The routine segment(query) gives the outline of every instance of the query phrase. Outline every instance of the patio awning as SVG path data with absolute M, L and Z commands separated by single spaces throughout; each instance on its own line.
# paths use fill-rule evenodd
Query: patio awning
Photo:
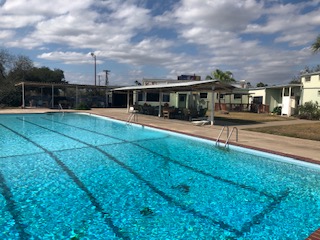
M 187 82 L 167 83 L 163 84 L 163 83 L 152 85 L 141 85 L 125 87 L 116 88 L 111 91 L 120 92 L 126 92 L 128 96 L 127 99 L 127 110 L 129 113 L 129 92 L 134 91 L 154 92 L 162 94 L 168 92 L 189 92 L 200 91 L 213 92 L 211 93 L 218 92 L 230 92 L 237 87 L 226 83 L 223 83 L 218 80 L 205 80 L 203 81 L 191 81 Z M 211 107 L 211 118 L 210 116 L 211 126 L 214 122 L 214 94 L 212 94 Z M 161 113 L 161 99 L 159 105 L 159 112 L 158 116 L 160 117 Z
M 158 92 L 172 92 L 195 91 L 212 91 L 214 87 L 215 92 L 216 91 L 230 91 L 236 87 L 233 86 L 229 84 L 223 83 L 217 80 L 205 80 L 203 81 L 197 81 L 183 82 L 162 84 L 148 85 L 141 85 L 131 86 L 125 87 L 115 88 L 111 91 L 123 92 L 132 91 Z
M 116 87 L 114 86 L 99 86 L 80 84 L 74 84 L 59 82 L 61 83 L 47 82 L 35 82 L 25 81 L 27 82 L 22 81 L 14 85 L 17 87 L 21 87 L 22 89 L 22 106 L 24 109 L 25 105 L 25 87 L 30 87 L 42 89 L 43 88 L 50 88 L 52 89 L 51 100 L 51 106 L 53 109 L 54 105 L 54 89 L 57 88 L 75 88 L 77 93 L 79 89 L 83 88 L 87 89 L 106 90 L 106 91 Z

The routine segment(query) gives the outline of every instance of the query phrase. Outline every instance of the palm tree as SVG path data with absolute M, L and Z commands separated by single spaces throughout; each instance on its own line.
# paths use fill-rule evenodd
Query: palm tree
M 222 82 L 227 83 L 231 83 L 236 81 L 233 77 L 233 76 L 232 72 L 228 71 L 224 72 L 219 69 L 217 69 L 211 73 L 211 77 L 210 75 L 207 75 L 206 80 L 212 79 L 216 79 L 221 81 Z
M 317 36 L 319 37 L 317 37 L 315 42 L 311 45 L 311 50 L 315 53 L 320 52 L 320 35 Z
M 135 82 L 135 85 L 139 86 L 142 85 L 137 79 Z
M 206 80 L 213 79 L 219 80 L 224 83 L 233 83 L 237 81 L 233 78 L 233 76 L 232 72 L 228 71 L 224 72 L 219 69 L 217 69 L 211 73 L 211 77 L 210 75 L 207 75 Z M 221 105 L 220 92 L 218 94 L 219 107 L 220 111 L 222 109 Z

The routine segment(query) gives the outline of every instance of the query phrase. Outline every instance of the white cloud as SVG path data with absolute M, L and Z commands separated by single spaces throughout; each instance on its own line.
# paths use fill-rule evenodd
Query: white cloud
M 1 14 L 1 10 L 0 13 L 1 17 L 0 20 L 0 24 L 1 28 L 14 29 L 20 28 L 35 24 L 37 22 L 43 19 L 43 17 L 38 15 L 30 16 L 23 16 L 7 15 Z
M 178 23 L 189 26 L 196 27 L 202 27 L 206 29 L 214 29 L 220 32 L 231 31 L 238 31 L 244 29 L 251 20 L 256 18 L 260 16 L 260 12 L 262 5 L 253 0 L 235 0 L 213 1 L 208 0 L 204 1 L 190 0 L 182 0 L 182 5 L 175 10 L 174 15 Z
M 43 59 L 55 61 L 60 60 L 58 61 L 62 61 L 66 64 L 87 64 L 92 62 L 92 55 L 91 57 L 90 53 L 84 54 L 76 52 L 63 52 L 59 51 L 61 52 L 54 52 L 44 53 L 37 56 L 38 58 Z
M 6 39 L 11 38 L 15 35 L 15 31 L 7 30 L 3 30 L 1 31 L 0 29 L 0 40 L 2 39 Z
M 27 16 L 38 15 L 48 16 L 49 17 L 61 14 L 64 14 L 71 11 L 76 11 L 86 9 L 95 1 L 89 0 L 73 1 L 72 3 L 68 2 L 68 3 L 64 0 L 47 1 L 39 0 L 15 0 L 13 1 L 6 1 L 2 7 L 2 11 L 7 14 Z
M 291 81 L 285 77 L 293 74 L 290 72 L 301 64 L 302 68 L 310 57 L 308 51 L 299 49 L 306 49 L 319 33 L 320 19 L 319 0 L 295 2 L 291 4 L 283 4 L 279 1 L 237 0 L 223 0 L 219 1 L 205 0 L 192 0 L 168 1 L 157 3 L 150 0 L 123 0 L 119 1 L 109 0 L 100 1 L 88 0 L 67 2 L 62 0 L 52 1 L 30 0 L 5 1 L 0 7 L 0 41 L 6 47 L 36 50 L 38 59 L 65 64 L 66 69 L 79 65 L 83 67 L 92 64 L 91 50 L 96 53 L 98 62 L 101 65 L 108 61 L 122 68 L 122 71 L 112 71 L 112 76 L 116 81 L 130 82 L 143 74 L 156 77 L 160 75 L 174 78 L 183 73 L 206 75 L 216 68 L 232 71 L 237 79 L 247 79 L 253 82 L 262 82 Z M 72 74 L 71 70 L 65 70 L 71 78 L 92 77 L 86 73 Z

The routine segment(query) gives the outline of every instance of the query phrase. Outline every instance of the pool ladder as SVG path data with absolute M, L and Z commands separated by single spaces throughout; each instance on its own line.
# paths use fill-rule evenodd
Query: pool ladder
M 127 120 L 127 124 L 131 124 L 130 123 L 138 121 L 137 111 L 136 113 L 136 111 L 132 111 L 129 116 Z
M 238 129 L 237 127 L 233 127 L 230 133 L 229 128 L 229 126 L 223 126 L 221 130 L 217 139 L 216 140 L 216 145 L 218 145 L 219 147 L 220 138 L 226 127 L 227 135 L 227 141 L 226 139 L 224 147 L 228 146 L 229 145 L 229 141 L 235 129 L 236 133 L 236 142 L 238 142 Z
M 64 110 L 61 104 L 59 103 L 58 107 L 59 105 L 59 111 L 63 111 L 62 112 L 64 115 Z

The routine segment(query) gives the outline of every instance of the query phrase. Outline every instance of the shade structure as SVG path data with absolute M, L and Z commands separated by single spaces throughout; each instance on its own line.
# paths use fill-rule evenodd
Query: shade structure
M 230 91 L 235 88 L 234 86 L 226 83 L 222 83 L 221 81 L 217 80 L 205 80 L 203 81 L 193 81 L 185 82 L 161 84 L 149 85 L 143 85 L 131 86 L 115 88 L 111 91 L 120 91 L 124 92 L 129 91 L 135 91 L 158 92 L 171 92 L 192 91 L 211 91 L 213 87 L 216 91 Z
M 112 91 L 121 92 L 126 92 L 128 95 L 132 91 L 155 92 L 161 94 L 167 92 L 167 93 L 174 92 L 187 92 L 202 91 L 213 92 L 211 93 L 224 91 L 225 92 L 232 92 L 236 87 L 230 84 L 224 83 L 218 80 L 206 80 L 202 81 L 193 81 L 173 83 L 149 85 L 141 85 L 122 87 L 113 89 Z M 212 94 L 211 109 L 211 118 L 210 120 L 212 126 L 214 122 L 214 94 Z M 127 109 L 129 109 L 129 101 L 128 103 Z M 160 107 L 159 112 L 160 114 Z

